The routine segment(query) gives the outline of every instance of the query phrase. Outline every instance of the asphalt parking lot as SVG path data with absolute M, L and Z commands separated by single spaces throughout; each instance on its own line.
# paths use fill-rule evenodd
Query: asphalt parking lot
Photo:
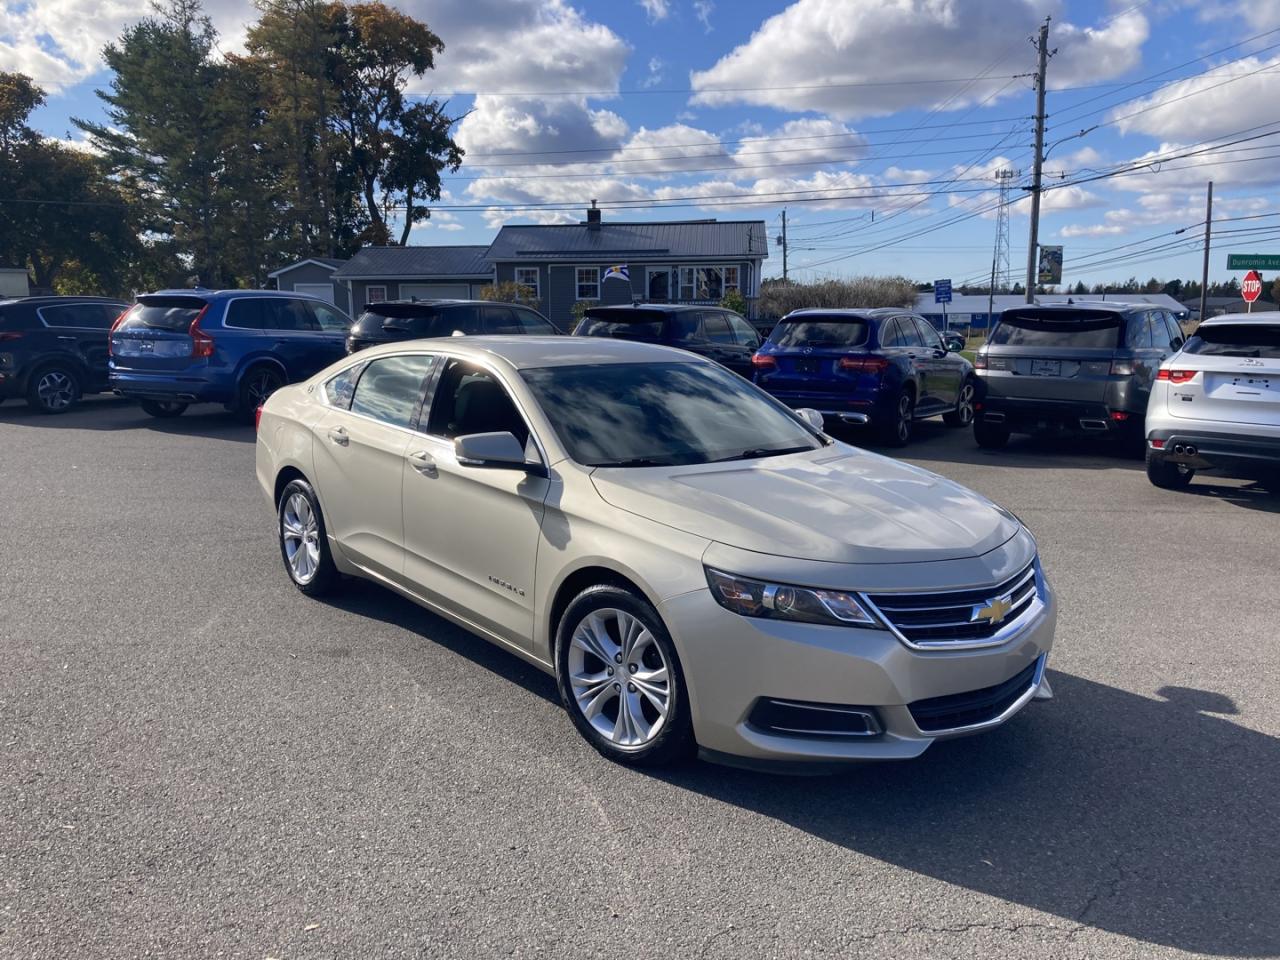
M 978 451 L 967 433 L 927 424 L 905 458 L 975 487 L 1018 513 L 1036 534 L 1062 606 L 1050 676 L 1056 695 L 991 735 L 936 745 L 918 760 L 816 779 L 763 775 L 701 764 L 656 776 L 607 764 L 579 738 L 556 702 L 553 681 L 512 657 L 373 585 L 353 584 L 333 602 L 307 600 L 288 583 L 274 543 L 271 513 L 253 481 L 253 432 L 210 406 L 173 421 L 153 421 L 131 404 L 101 398 L 64 417 L 38 417 L 12 401 L 0 408 L 0 956 L 48 958 L 573 957 L 1258 957 L 1280 955 L 1280 587 L 1280 500 L 1245 482 L 1197 480 L 1188 493 L 1150 487 L 1138 461 L 1107 450 L 1016 440 L 1005 452 Z

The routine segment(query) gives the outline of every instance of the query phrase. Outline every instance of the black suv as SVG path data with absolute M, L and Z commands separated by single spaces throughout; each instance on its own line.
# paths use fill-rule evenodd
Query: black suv
M 760 334 L 740 315 L 720 307 L 668 304 L 637 304 L 631 305 L 591 307 L 586 310 L 575 331 L 575 335 L 635 340 L 680 348 L 708 357 L 749 379 L 753 376 L 752 356 L 763 342 Z
M 1185 338 L 1173 314 L 1150 303 L 1080 302 L 1027 306 L 1005 310 L 975 357 L 975 368 L 980 382 L 979 409 L 974 424 L 976 442 L 983 447 L 1003 447 L 1012 432 L 1027 433 L 1052 432 L 1115 434 L 1140 439 L 1152 384 L 1163 360 L 1179 350 Z
M 535 310 L 521 305 L 487 301 L 441 300 L 395 300 L 368 304 L 350 329 L 346 342 L 347 354 L 372 346 L 404 340 L 452 336 L 456 333 L 464 335 L 553 335 L 561 333 L 552 323 Z
M 130 305 L 124 301 L 98 297 L 45 296 L 0 301 L 0 400 L 24 396 L 31 408 L 44 413 L 61 413 L 70 409 L 84 394 L 104 391 L 107 387 L 108 340 L 111 326 Z

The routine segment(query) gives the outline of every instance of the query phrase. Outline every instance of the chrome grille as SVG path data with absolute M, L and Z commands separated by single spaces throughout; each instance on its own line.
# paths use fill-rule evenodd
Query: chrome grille
M 886 622 L 910 645 L 928 648 L 942 648 L 986 645 L 1002 642 L 1009 628 L 1040 607 L 1036 565 L 1034 561 L 1011 578 L 994 586 L 967 590 L 925 593 L 897 593 L 869 594 L 867 598 Z M 994 605 L 999 608 L 1002 617 L 981 616 Z

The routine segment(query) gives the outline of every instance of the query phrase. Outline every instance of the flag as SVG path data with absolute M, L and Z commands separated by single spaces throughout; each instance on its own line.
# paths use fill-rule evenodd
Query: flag
M 616 278 L 629 282 L 629 271 L 627 265 L 616 265 L 608 267 L 602 277 L 602 281 Z

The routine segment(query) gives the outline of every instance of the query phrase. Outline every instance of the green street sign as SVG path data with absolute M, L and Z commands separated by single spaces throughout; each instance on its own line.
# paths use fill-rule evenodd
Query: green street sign
M 1228 254 L 1227 270 L 1280 270 L 1280 254 Z

